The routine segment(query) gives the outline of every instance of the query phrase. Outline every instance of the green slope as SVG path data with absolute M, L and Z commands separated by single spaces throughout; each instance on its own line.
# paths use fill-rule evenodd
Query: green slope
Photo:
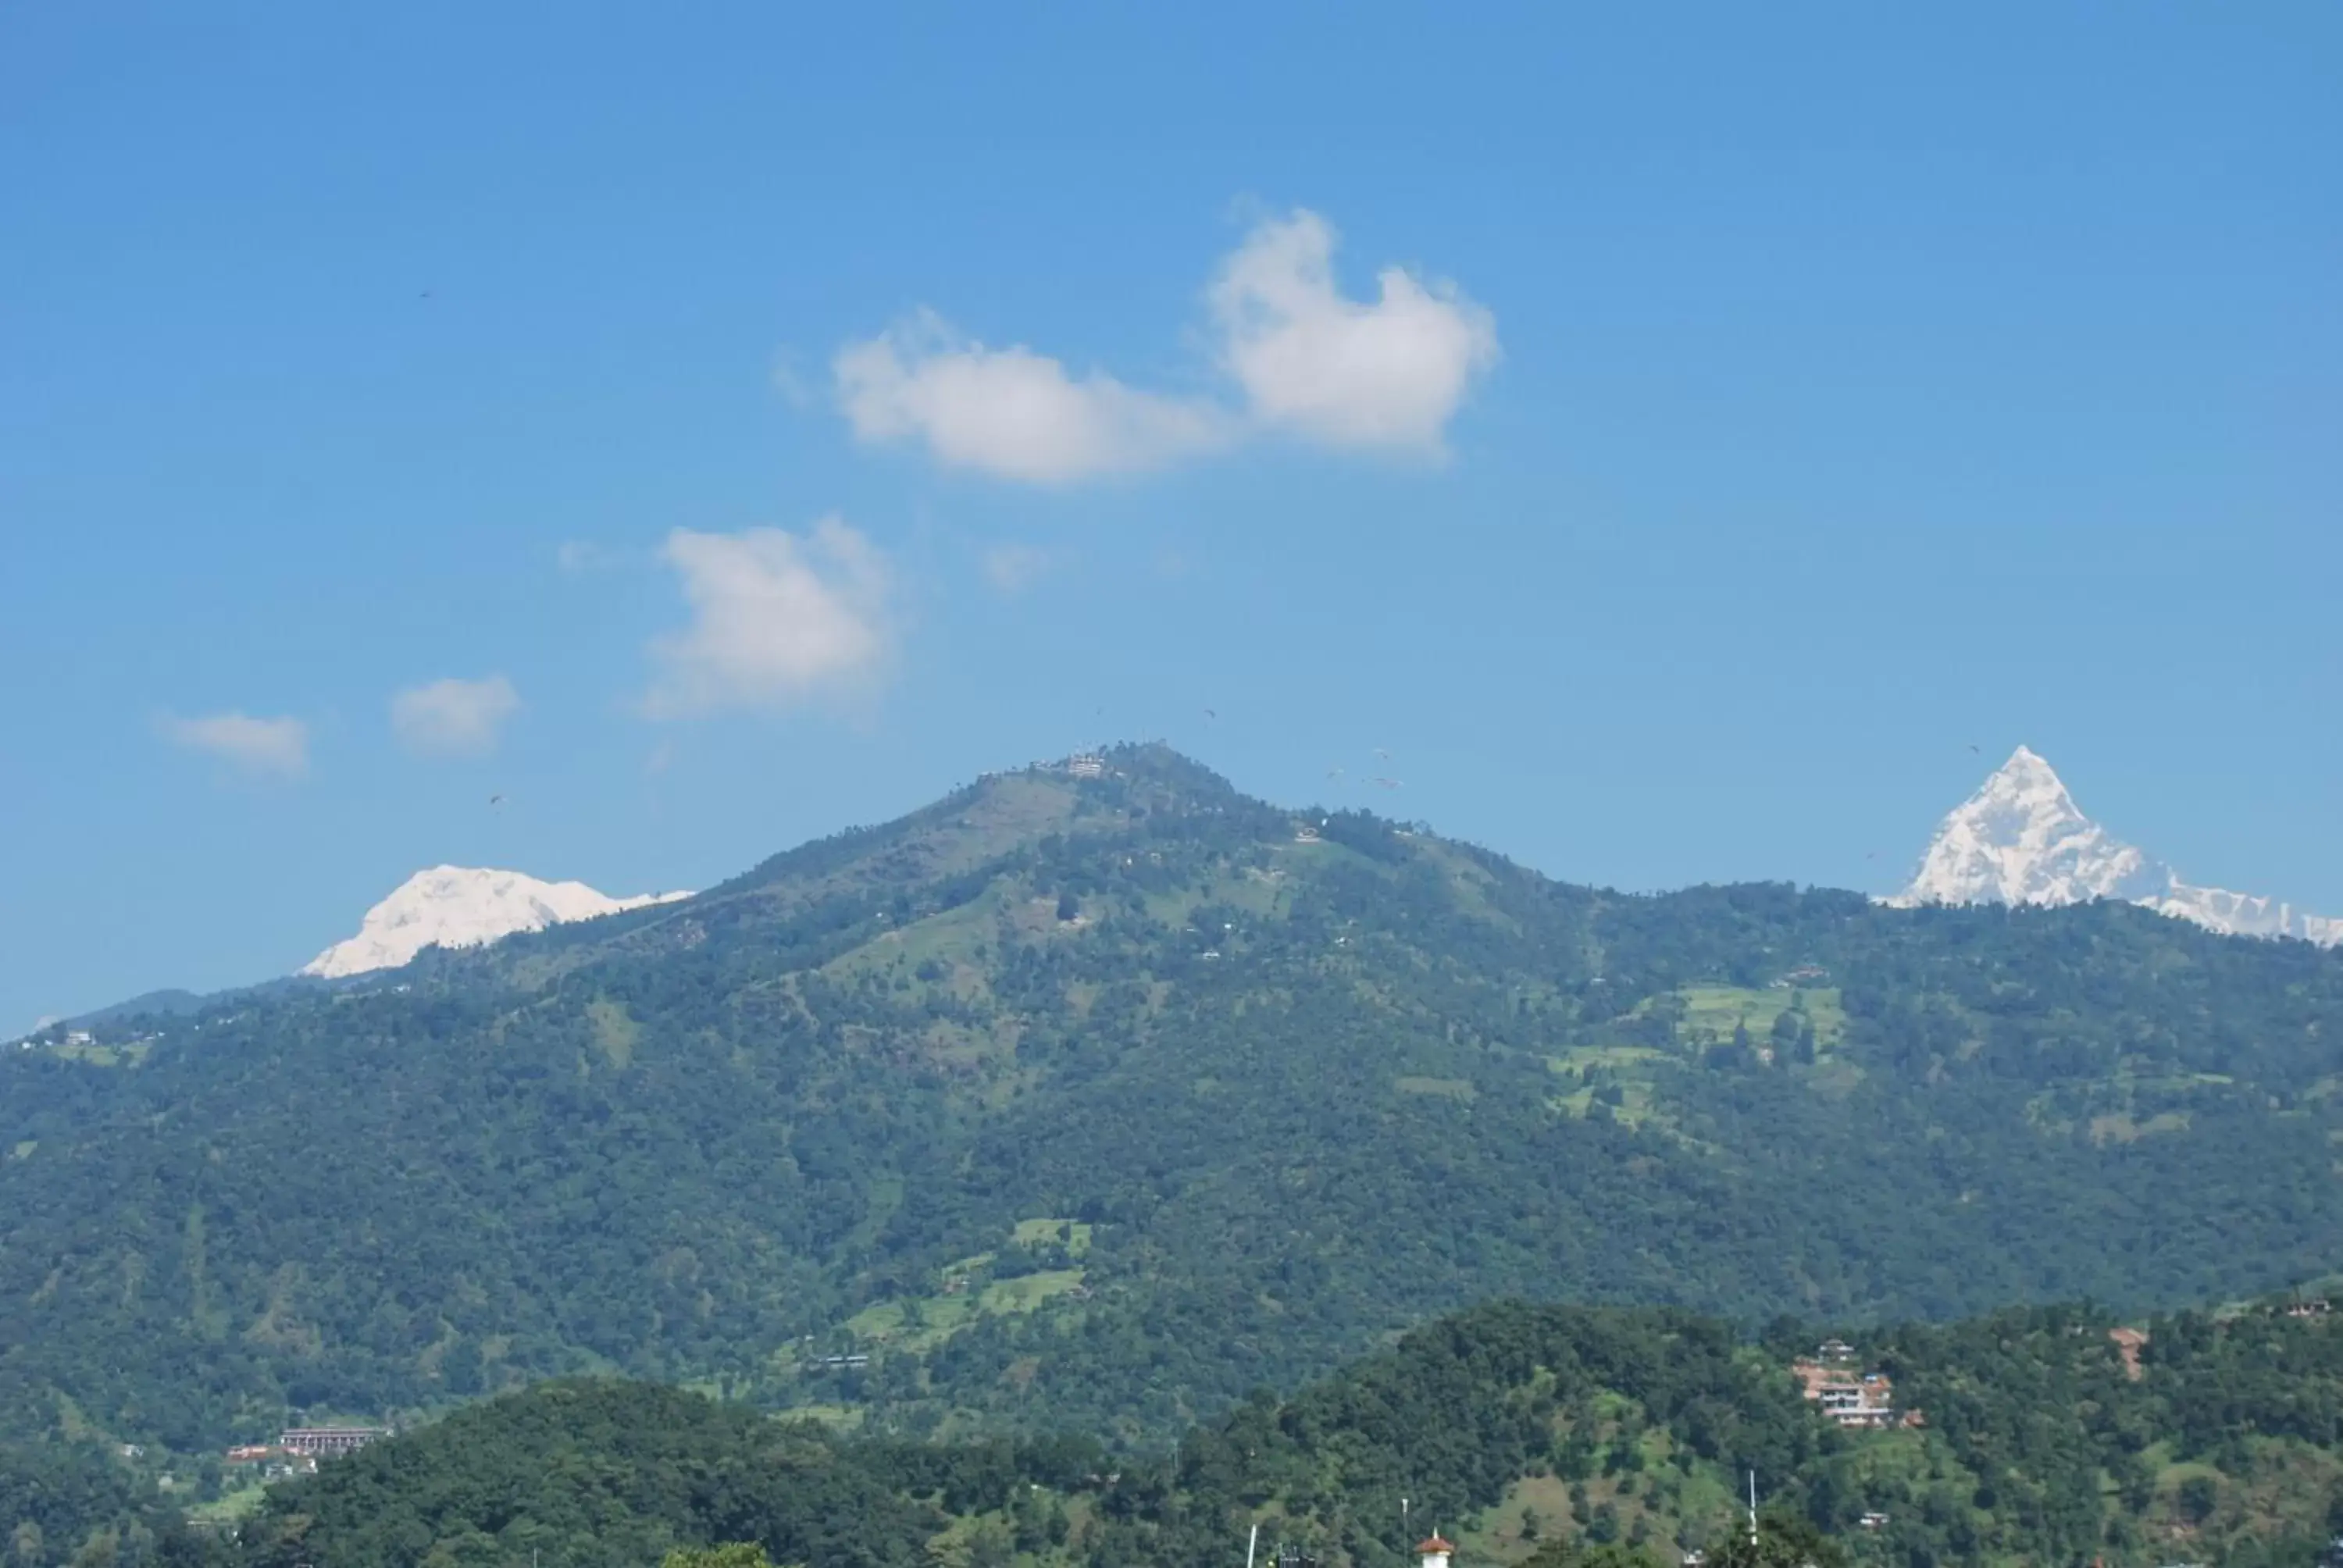
M 2087 1296 L 2140 1310 L 2264 1289 L 2336 1266 L 2343 954 L 2227 940 L 2121 906 L 2047 911 L 1882 910 L 1852 894 L 1749 886 L 1634 898 L 1552 882 L 1483 852 L 1360 815 L 1295 814 L 1249 799 L 1170 752 L 1127 749 L 1094 780 L 1041 769 L 990 778 L 909 819 L 798 849 L 692 900 L 447 955 L 354 985 L 246 996 L 190 1017 L 110 1020 L 92 1050 L 49 1044 L 0 1060 L 0 1408 L 25 1432 L 56 1425 L 65 1398 L 99 1432 L 196 1447 L 266 1432 L 290 1409 L 394 1416 L 548 1374 L 625 1370 L 913 1433 L 1063 1425 L 1142 1439 L 1211 1415 L 1259 1384 L 1289 1389 L 1431 1314 L 1494 1294 L 1674 1303 L 1736 1317 L 1948 1318 L 2017 1301 Z
M 940 1444 L 848 1438 L 645 1384 L 556 1384 L 486 1403 L 274 1491 L 222 1568 L 496 1564 L 528 1560 L 571 1568 L 650 1563 L 669 1547 L 729 1540 L 761 1542 L 776 1562 L 975 1568 L 1147 1568 L 1237 1559 L 1250 1531 L 1339 1568 L 1401 1568 L 1412 1540 L 1435 1524 L 1460 1543 L 1459 1568 L 1495 1568 L 1612 1543 L 1656 1565 L 1694 1546 L 1715 1551 L 1739 1530 L 1742 1476 L 1755 1470 L 1772 1512 L 1825 1533 L 1856 1564 L 2310 1561 L 2343 1493 L 2343 1332 L 2331 1321 L 2193 1315 L 2154 1321 L 2137 1378 L 2127 1374 L 2104 1312 L 2056 1307 L 1857 1337 L 1855 1367 L 1884 1369 L 1924 1423 L 1880 1432 L 1841 1431 L 1798 1394 L 1785 1351 L 1740 1339 L 1722 1323 L 1676 1312 L 1498 1304 L 1429 1324 L 1383 1353 L 1284 1400 L 1256 1396 L 1158 1457 L 1110 1458 L 1097 1443 L 1061 1439 Z

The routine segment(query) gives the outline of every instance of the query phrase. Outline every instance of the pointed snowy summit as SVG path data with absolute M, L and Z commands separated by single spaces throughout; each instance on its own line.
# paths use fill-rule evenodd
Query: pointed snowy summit
M 689 897 L 686 891 L 614 899 L 578 880 L 550 883 L 515 871 L 443 865 L 418 872 L 365 914 L 358 934 L 327 949 L 299 972 L 332 979 L 405 965 L 428 946 L 466 947 L 482 945 L 512 934 Z
M 2161 892 L 2170 879 L 2169 869 L 2118 839 L 2083 814 L 2049 763 L 2023 745 L 1976 793 L 1940 823 L 1912 883 L 1894 901 L 1901 904 L 1978 902 L 2064 904 L 2100 898 L 2141 899 Z
M 2327 945 L 2343 943 L 2343 920 L 2306 914 L 2281 901 L 2187 884 L 2168 866 L 2120 839 L 2083 814 L 2048 761 L 2022 745 L 1968 800 L 1954 809 L 1939 826 L 1910 885 L 1885 902 L 1899 905 L 1991 903 L 2062 905 L 2106 898 L 2135 902 L 2230 934 L 2295 937 Z

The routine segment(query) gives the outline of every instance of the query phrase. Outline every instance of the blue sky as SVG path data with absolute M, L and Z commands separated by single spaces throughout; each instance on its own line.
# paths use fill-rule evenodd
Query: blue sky
M 1885 890 L 1988 765 L 2022 739 L 2056 763 L 2087 809 L 2194 878 L 2341 912 L 2343 426 L 2343 15 L 2329 5 L 1453 7 L 649 8 L 410 5 L 13 7 L 0 25 L 0 501 L 8 608 L 0 620 L 0 1029 L 166 984 L 209 988 L 290 970 L 419 865 L 498 864 L 626 892 L 704 884 L 803 838 L 901 811 L 977 773 L 1106 738 L 1164 737 L 1272 799 L 1366 799 L 1573 879 L 1636 888 L 1765 877 Z

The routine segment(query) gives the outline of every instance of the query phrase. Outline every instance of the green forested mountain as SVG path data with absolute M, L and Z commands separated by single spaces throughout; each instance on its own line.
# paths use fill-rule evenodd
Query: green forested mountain
M 1249 1530 L 1337 1568 L 1403 1568 L 1410 1543 L 1435 1526 L 1460 1544 L 1459 1568 L 1537 1562 L 1554 1568 L 1604 1543 L 1658 1566 L 1694 1546 L 1715 1552 L 1737 1533 L 1742 1475 L 1755 1470 L 1772 1512 L 1823 1531 L 1854 1563 L 2310 1563 L 2343 1509 L 2343 1328 L 2333 1319 L 2187 1314 L 2151 1321 L 2134 1371 L 2096 1310 L 2029 1308 L 1953 1325 L 1857 1334 L 1849 1365 L 1879 1370 L 1920 1422 L 1881 1432 L 1840 1430 L 1798 1393 L 1787 1348 L 1746 1341 L 1721 1322 L 1668 1310 L 1545 1308 L 1498 1303 L 1438 1322 L 1291 1399 L 1252 1397 L 1159 1456 L 1112 1457 L 1096 1442 L 1040 1439 L 946 1443 L 850 1437 L 649 1384 L 561 1382 L 488 1402 L 275 1490 L 234 1544 L 214 1549 L 219 1568 L 464 1568 L 538 1561 L 547 1568 L 632 1568 L 678 1545 L 756 1541 L 774 1560 L 860 1568 L 1173 1568 L 1240 1561 Z
M 266 1432 L 286 1414 L 392 1416 L 543 1375 L 622 1370 L 910 1434 L 1068 1427 L 1130 1439 L 1170 1434 L 1265 1385 L 1290 1389 L 1431 1314 L 1492 1295 L 1675 1304 L 1735 1318 L 1947 1319 L 2018 1302 L 2085 1297 L 2144 1310 L 2269 1288 L 2338 1261 L 2343 953 L 2221 938 L 2133 909 L 1890 910 L 1846 894 L 1756 885 L 1634 898 L 1549 881 L 1485 852 L 1365 816 L 1275 809 L 1161 749 L 1111 752 L 1096 779 L 1046 769 L 989 778 L 906 819 L 802 847 L 691 900 L 447 955 L 350 986 L 284 988 L 172 1017 L 108 1019 L 79 1043 L 55 1033 L 0 1063 L 0 1410 L 21 1433 L 64 1427 L 194 1448 Z
M 139 1453 L 85 1441 L 0 1441 L 0 1546 L 15 1568 L 45 1568 L 48 1564 L 78 1564 L 80 1568 L 110 1568 L 117 1562 L 137 1563 L 154 1557 L 178 1529 L 178 1516 L 146 1473 L 128 1462 Z

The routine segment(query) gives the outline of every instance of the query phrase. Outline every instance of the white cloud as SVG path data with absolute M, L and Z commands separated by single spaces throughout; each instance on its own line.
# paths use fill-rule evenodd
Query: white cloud
M 832 517 L 818 523 L 807 537 L 765 528 L 728 536 L 676 529 L 667 539 L 662 558 L 679 572 L 694 619 L 680 631 L 655 639 L 649 651 L 659 670 L 645 707 L 653 718 L 679 718 L 726 708 L 778 708 L 873 680 L 892 653 L 891 576 L 882 552 L 845 522 Z
M 391 702 L 391 723 L 397 738 L 408 750 L 426 755 L 484 755 L 495 749 L 502 724 L 519 709 L 520 701 L 511 681 L 501 674 L 477 680 L 446 678 L 397 692 Z
M 1011 542 L 992 545 L 984 551 L 981 564 L 985 577 L 994 588 L 1005 594 L 1015 595 L 1032 584 L 1053 563 L 1048 552 L 1031 545 Z
M 959 336 L 931 312 L 924 312 L 876 337 L 845 347 L 832 362 L 840 401 L 858 437 L 870 443 L 919 438 L 939 462 L 1032 483 L 1055 484 L 1150 469 L 1225 445 L 1234 433 L 1227 414 L 1210 402 L 1140 391 L 1101 373 L 1071 377 L 1061 362 L 1019 345 L 996 350 Z
M 556 559 L 561 570 L 570 573 L 580 573 L 612 568 L 624 564 L 627 558 L 624 553 L 592 541 L 573 539 L 564 541 L 557 548 Z
M 1258 226 L 1221 267 L 1208 295 L 1213 367 L 1231 383 L 1233 397 L 1177 396 L 1134 387 L 1100 371 L 1075 378 L 1061 361 L 1020 345 L 995 350 L 955 333 L 930 311 L 840 351 L 832 363 L 838 400 L 858 437 L 872 444 L 916 439 L 940 463 L 1016 480 L 1053 485 L 1160 468 L 1272 429 L 1342 448 L 1441 456 L 1447 425 L 1475 382 L 1499 357 L 1493 317 L 1450 285 L 1389 266 L 1378 275 L 1378 297 L 1371 303 L 1344 297 L 1332 276 L 1335 230 L 1319 215 L 1300 210 Z
M 1343 297 L 1332 275 L 1335 233 L 1322 216 L 1299 210 L 1289 217 L 1260 225 L 1225 265 L 1210 295 L 1224 366 L 1241 386 L 1254 419 L 1332 446 L 1441 454 L 1445 427 L 1473 384 L 1499 357 L 1493 317 L 1443 281 L 1424 282 L 1402 267 L 1387 266 L 1378 275 L 1379 298 L 1370 305 Z
M 158 725 L 165 737 L 180 746 L 210 754 L 253 776 L 289 779 L 301 777 L 308 769 L 307 730 L 304 722 L 291 717 L 256 718 L 235 711 L 195 718 L 163 717 Z

